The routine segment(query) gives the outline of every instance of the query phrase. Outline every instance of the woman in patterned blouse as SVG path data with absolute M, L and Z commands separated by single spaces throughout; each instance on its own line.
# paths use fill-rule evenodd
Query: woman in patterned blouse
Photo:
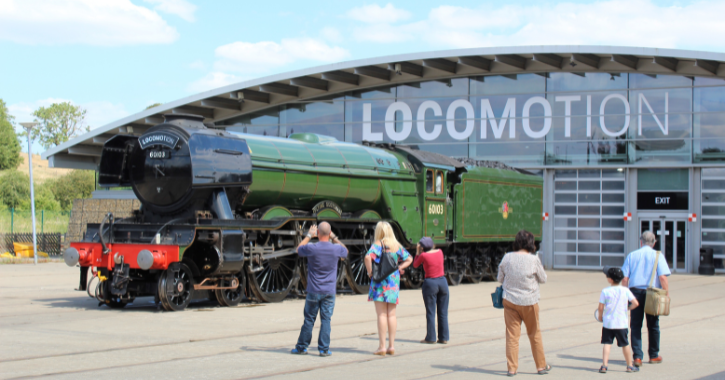
M 371 279 L 368 301 L 374 301 L 377 315 L 377 325 L 379 336 L 379 347 L 373 354 L 384 356 L 388 354 L 393 356 L 395 352 L 394 345 L 395 335 L 397 326 L 396 311 L 396 306 L 399 302 L 400 276 L 412 262 L 412 258 L 397 240 L 390 224 L 386 222 L 378 222 L 375 229 L 375 242 L 365 256 L 365 264 L 368 274 Z M 397 270 L 379 283 L 372 280 L 372 261 L 379 263 L 383 249 L 392 255 L 395 261 L 400 262 Z M 385 349 L 386 331 L 388 332 L 389 346 Z

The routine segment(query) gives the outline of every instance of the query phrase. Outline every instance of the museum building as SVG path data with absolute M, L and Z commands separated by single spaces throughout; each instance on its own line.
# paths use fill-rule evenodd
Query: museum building
M 139 135 L 162 121 L 165 114 L 190 113 L 204 116 L 207 122 L 231 132 L 287 138 L 292 133 L 308 132 L 331 136 L 339 140 L 357 143 L 365 141 L 395 143 L 470 161 L 489 160 L 528 170 L 544 177 L 543 260 L 547 268 L 594 269 L 609 265 L 621 265 L 627 253 L 639 247 L 639 235 L 645 230 L 653 230 L 673 272 L 697 273 L 700 246 L 714 248 L 716 270 L 724 274 L 725 250 L 725 54 L 682 50 L 599 46 L 539 46 L 466 49 L 406 54 L 337 63 L 252 80 L 222 87 L 155 107 L 95 129 L 42 154 L 55 167 L 97 169 L 103 143 L 118 132 Z M 97 191 L 93 197 L 134 197 L 129 191 Z

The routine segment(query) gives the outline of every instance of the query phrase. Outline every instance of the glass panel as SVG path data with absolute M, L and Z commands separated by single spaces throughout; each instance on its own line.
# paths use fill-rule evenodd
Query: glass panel
M 556 227 L 576 227 L 577 223 L 577 219 L 575 218 L 562 218 L 556 217 L 558 218 L 554 218 L 555 226 Z
M 648 220 L 641 220 L 640 230 L 639 232 L 640 238 L 645 231 L 649 231 L 651 227 L 650 221 Z
M 601 239 L 604 240 L 619 240 L 623 241 L 624 239 L 624 231 L 602 231 L 602 235 Z
M 598 231 L 579 231 L 578 235 L 578 239 L 581 240 L 586 240 L 599 241 L 600 239 L 600 232 Z
M 601 259 L 601 264 L 603 267 L 610 266 L 616 266 L 620 267 L 623 265 L 624 261 L 624 257 L 623 257 L 602 256 Z
M 340 101 L 331 101 L 327 102 L 297 103 L 291 103 L 281 106 L 280 119 L 280 124 L 308 124 L 313 123 L 318 124 L 335 123 L 340 124 L 344 123 L 344 102 Z
M 439 171 L 438 170 L 436 177 L 436 194 L 442 194 L 443 192 L 443 174 Z
M 578 91 L 595 90 L 593 91 L 620 89 L 626 89 L 628 85 L 627 82 L 627 74 L 622 74 L 616 73 L 612 74 L 606 73 L 587 73 L 583 76 L 570 73 L 550 73 L 547 82 L 547 92 L 570 91 Z
M 601 174 L 601 170 L 579 170 L 578 173 L 578 177 L 581 178 L 600 178 Z
M 590 243 L 579 243 L 578 246 L 579 252 L 595 253 L 599 253 L 600 251 L 600 246 L 597 242 L 596 244 Z M 598 257 L 597 260 L 598 262 Z
M 385 86 L 373 89 L 369 89 L 349 92 L 346 96 L 346 99 L 352 99 L 350 100 L 361 99 L 394 99 L 396 96 L 396 87 Z
M 721 242 L 725 241 L 725 232 L 703 232 L 702 235 L 702 239 L 703 241 L 714 242 Z
M 564 178 L 576 178 L 577 176 L 577 171 L 575 170 L 556 170 L 555 173 L 555 179 Z
M 344 141 L 344 124 L 322 124 L 318 125 L 312 124 L 304 124 L 302 125 L 287 125 L 281 127 L 286 129 L 286 136 L 296 133 L 313 133 L 333 137 L 340 141 Z
M 427 170 L 426 173 L 426 192 L 433 192 L 433 171 L 431 170 Z
M 704 206 L 703 204 L 702 208 L 702 212 L 703 216 L 711 215 L 714 216 L 725 216 L 725 206 Z
M 279 124 L 279 111 L 277 106 L 269 109 L 253 113 L 232 118 L 216 123 L 219 126 L 252 126 L 273 125 L 275 126 Z
M 725 219 L 709 219 L 703 218 L 702 221 L 702 228 L 711 229 L 725 229 Z
M 605 253 L 624 253 L 624 244 L 603 243 L 602 246 L 602 252 Z
M 624 190 L 625 186 L 625 185 L 624 181 L 602 181 L 602 190 Z
M 487 95 L 508 94 L 531 93 L 541 92 L 542 94 L 546 89 L 546 83 L 544 77 L 534 74 L 523 74 L 515 75 L 497 76 L 488 76 L 471 78 L 470 85 L 470 95 Z
M 558 265 L 565 266 L 575 266 L 576 264 L 576 256 L 574 255 L 555 255 L 554 260 L 555 258 L 555 265 L 560 266 Z
M 682 270 L 686 269 L 686 231 L 685 221 L 676 221 L 676 236 L 675 234 L 676 241 L 676 251 L 677 259 L 676 268 Z
M 596 228 L 600 227 L 600 219 L 596 218 L 580 218 L 578 221 L 578 225 L 579 227 L 590 228 Z
M 623 169 L 603 169 L 602 172 L 602 177 L 605 178 L 624 178 L 625 174 Z
M 703 180 L 702 183 L 703 189 L 706 189 L 721 190 L 725 189 L 725 180 Z
M 258 135 L 268 136 L 272 136 L 277 137 L 279 134 L 279 127 L 275 125 L 276 126 L 244 126 L 240 123 L 231 126 L 227 126 L 226 130 L 231 133 L 238 133 Z
M 455 79 L 446 80 L 445 83 L 436 81 L 419 82 L 406 85 L 399 85 L 397 88 L 397 99 L 406 98 L 423 97 L 427 98 L 455 96 L 461 95 L 466 96 L 469 94 L 469 90 L 468 86 L 469 80 L 468 78 L 453 78 Z
M 725 85 L 725 79 L 720 78 L 702 77 L 695 77 L 694 84 L 696 86 L 718 85 Z
M 637 187 L 639 191 L 689 191 L 689 169 L 639 169 L 637 172 Z
M 661 243 L 661 223 L 658 219 L 657 221 L 652 221 L 652 228 L 651 232 L 655 233 L 656 241 L 655 246 L 652 248 L 657 251 L 661 251 L 662 249 L 660 245 Z
M 555 206 L 555 214 L 566 215 L 576 215 L 576 206 Z
M 600 266 L 600 257 L 598 256 L 578 256 L 578 266 L 596 266 L 596 267 Z
M 670 87 L 675 87 L 692 86 L 692 79 L 683 76 L 675 75 L 657 75 L 629 74 L 629 88 L 647 88 Z
M 556 203 L 575 202 L 577 201 L 577 195 L 575 194 L 555 194 L 555 201 Z
M 602 206 L 602 215 L 623 215 L 624 211 L 624 206 Z
M 600 182 L 598 181 L 580 181 L 579 184 L 579 190 L 589 191 L 596 190 L 600 190 Z
M 574 181 L 555 181 L 555 190 L 576 190 L 577 188 L 577 183 Z
M 600 201 L 600 194 L 579 194 L 579 203 L 599 203 Z
M 555 243 L 555 251 L 560 252 L 577 252 L 576 247 L 576 243 Z
M 624 203 L 625 199 L 624 194 L 602 194 L 602 202 L 605 203 Z
M 555 239 L 568 240 L 576 240 L 577 236 L 577 232 L 574 230 L 555 230 L 554 232 L 555 236 Z
M 600 207 L 598 206 L 579 206 L 578 209 L 579 215 L 600 215 Z
M 694 112 L 712 112 L 725 111 L 725 87 L 709 87 L 705 88 L 696 88 L 693 90 L 694 104 Z
M 703 177 L 725 177 L 725 168 L 702 168 L 702 173 Z
M 602 218 L 602 227 L 605 228 L 624 228 L 624 221 L 622 217 L 615 219 Z
M 664 254 L 670 268 L 673 268 L 675 261 L 673 260 L 674 248 L 673 243 L 675 234 L 673 221 L 665 221 L 665 230 L 661 233 L 665 235 L 661 237 L 664 242 Z

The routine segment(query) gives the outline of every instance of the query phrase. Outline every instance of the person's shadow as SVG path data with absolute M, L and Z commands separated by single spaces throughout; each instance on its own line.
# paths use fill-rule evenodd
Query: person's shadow
M 451 371 L 456 372 L 468 372 L 472 373 L 494 375 L 503 376 L 507 376 L 507 371 L 495 370 L 490 370 L 477 367 L 470 367 L 457 365 L 453 366 L 441 365 L 432 365 L 433 368 L 442 369 Z
M 558 358 L 575 360 L 599 363 L 601 364 L 602 360 L 601 358 L 585 357 L 574 356 L 572 355 L 561 354 L 557 355 Z M 626 365 L 626 361 L 622 360 L 613 360 L 609 359 L 609 364 L 622 365 Z

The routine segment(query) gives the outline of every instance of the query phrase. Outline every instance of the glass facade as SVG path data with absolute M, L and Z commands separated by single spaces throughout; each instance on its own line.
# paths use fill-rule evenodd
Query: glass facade
M 725 169 L 721 168 L 704 168 L 702 171 L 702 208 L 701 212 L 702 226 L 702 247 L 708 247 L 713 249 L 714 255 L 714 263 L 717 273 L 725 273 Z
M 725 80 L 713 78 L 617 73 L 543 73 L 531 74 L 483 76 L 411 83 L 358 91 L 307 101 L 293 102 L 216 123 L 237 132 L 286 137 L 293 133 L 310 132 L 333 136 L 339 140 L 359 143 L 363 140 L 398 143 L 451 156 L 500 161 L 520 167 L 603 166 L 660 166 L 702 163 L 725 162 Z

